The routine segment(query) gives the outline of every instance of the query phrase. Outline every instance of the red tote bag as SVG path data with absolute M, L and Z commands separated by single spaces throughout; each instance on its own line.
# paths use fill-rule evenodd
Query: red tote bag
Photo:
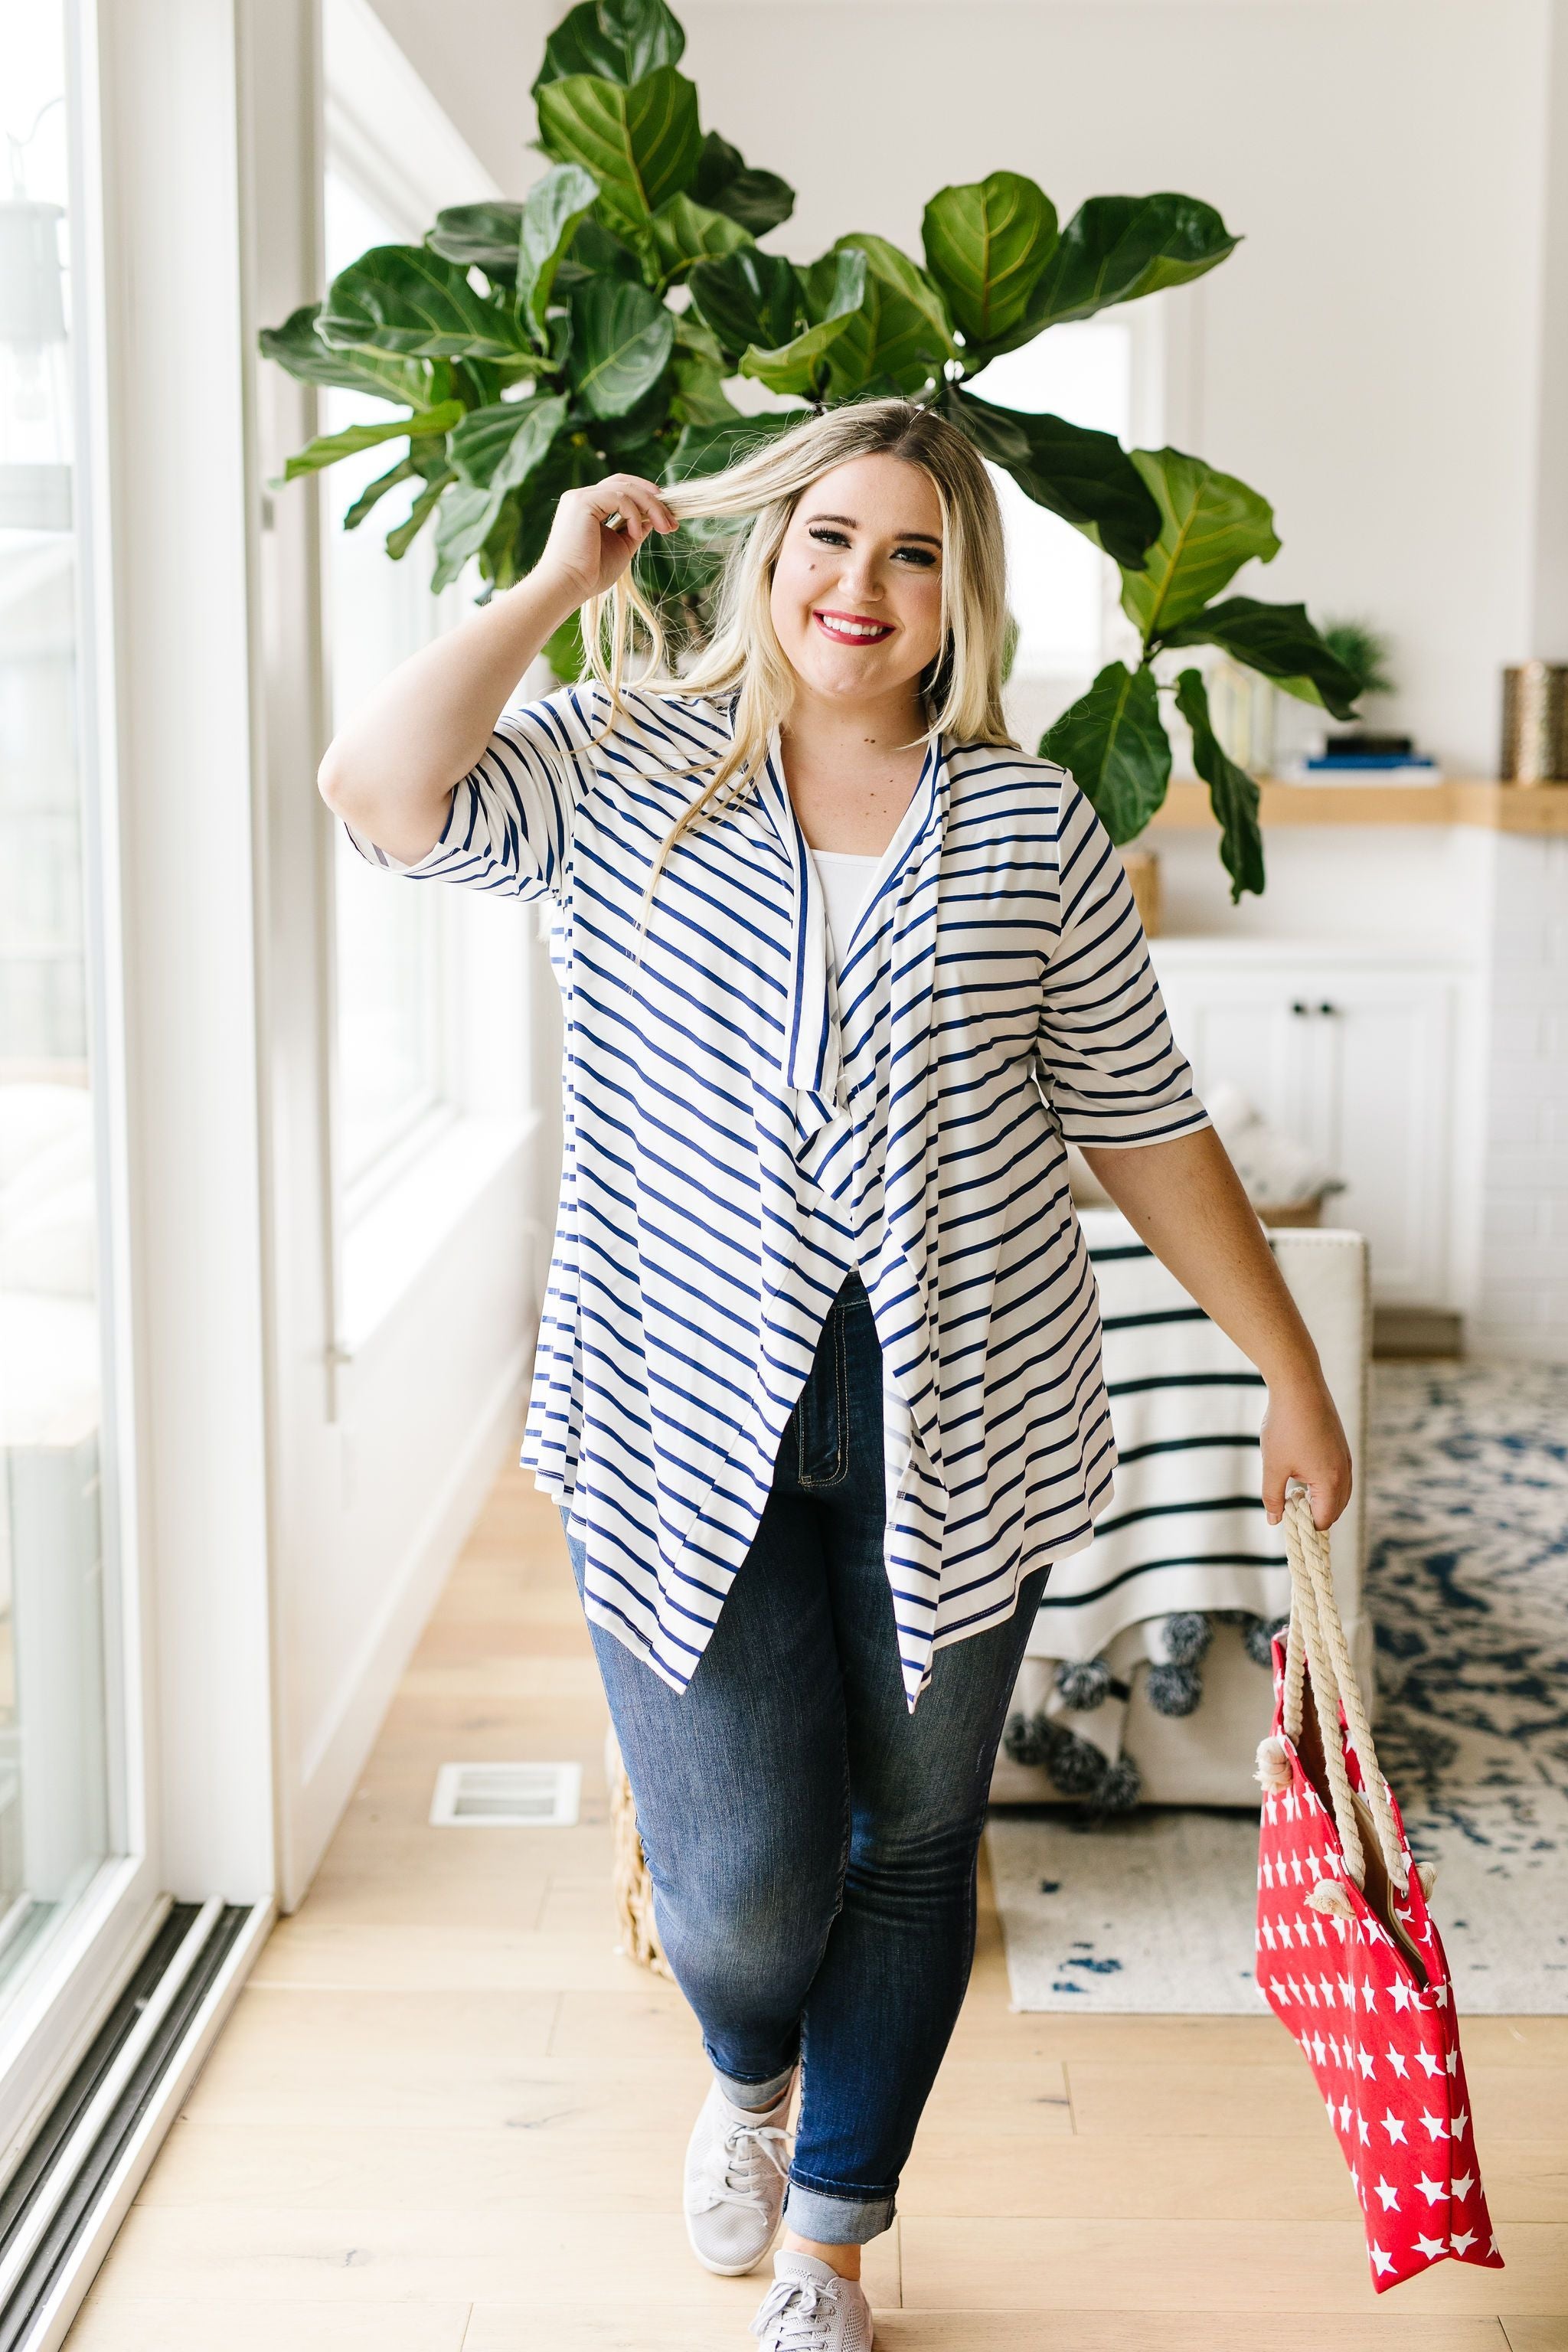
M 1259 1745 L 1258 1778 L 1262 1785 L 1256 1972 L 1264 1999 L 1298 2042 L 1323 2098 L 1362 2207 L 1373 2285 L 1380 2293 L 1446 2258 L 1501 2267 L 1479 2176 L 1448 1966 L 1426 1900 L 1430 1885 L 1414 1862 L 1394 1797 L 1381 1774 L 1334 1596 L 1327 1535 L 1315 1527 L 1304 1490 L 1287 1497 L 1283 1527 L 1293 1589 L 1288 1638 L 1274 1641 L 1275 1709 L 1272 1734 Z

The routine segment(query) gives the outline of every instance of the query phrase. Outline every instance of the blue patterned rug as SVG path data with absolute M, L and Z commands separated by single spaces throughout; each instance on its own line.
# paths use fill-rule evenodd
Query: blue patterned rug
M 1381 1761 L 1401 1801 L 1415 1851 L 1438 1866 L 1433 1906 L 1453 1969 L 1460 2010 L 1479 2014 L 1568 2013 L 1568 1367 L 1461 1361 L 1374 1366 L 1369 1454 L 1367 1590 L 1377 1638 L 1376 1733 Z M 1152 1808 L 1092 1830 L 1054 1810 L 992 1815 L 988 1837 L 1016 2005 L 1029 2010 L 1247 2013 L 1260 2006 L 1250 1981 L 1256 1825 L 1248 1816 Z

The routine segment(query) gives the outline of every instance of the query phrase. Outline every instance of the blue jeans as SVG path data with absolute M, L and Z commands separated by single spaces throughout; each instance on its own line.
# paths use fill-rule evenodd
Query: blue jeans
M 701 2026 L 706 2055 L 737 2104 L 763 2106 L 802 2060 L 801 2105 L 784 2210 L 789 2227 L 819 2243 L 866 2242 L 891 2224 L 899 2178 L 963 2001 L 974 1954 L 976 1857 L 995 1751 L 1048 1565 L 1025 1577 L 1015 1613 L 1002 1623 L 940 1649 L 913 1717 L 907 1710 L 885 1563 L 881 1358 L 868 1298 L 853 1275 L 828 1312 L 811 1374 L 785 1428 L 763 1520 L 686 1694 L 677 1694 L 603 1627 L 589 1627 L 637 1807 L 661 1947 Z M 581 1545 L 568 1539 L 580 1596 L 584 1570 Z

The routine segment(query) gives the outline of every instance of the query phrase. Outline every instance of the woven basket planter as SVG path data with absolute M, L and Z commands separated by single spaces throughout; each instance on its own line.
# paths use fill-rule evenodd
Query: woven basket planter
M 659 1947 L 655 1921 L 651 1882 L 637 1825 L 634 1797 L 613 1727 L 605 1728 L 605 1764 L 613 1832 L 613 1889 L 622 1943 L 627 1955 L 640 1965 L 673 1982 L 673 1973 Z

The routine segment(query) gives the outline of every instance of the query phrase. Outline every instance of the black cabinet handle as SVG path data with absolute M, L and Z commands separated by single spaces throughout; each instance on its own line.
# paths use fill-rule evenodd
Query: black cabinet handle
M 1321 1002 L 1317 1009 L 1320 1014 L 1325 1016 L 1333 1016 L 1337 1011 L 1336 1006 L 1330 1002 Z
M 1290 1009 L 1292 1015 L 1299 1017 L 1303 1017 L 1308 1013 L 1309 1008 L 1304 1002 L 1298 1000 L 1291 1003 Z

